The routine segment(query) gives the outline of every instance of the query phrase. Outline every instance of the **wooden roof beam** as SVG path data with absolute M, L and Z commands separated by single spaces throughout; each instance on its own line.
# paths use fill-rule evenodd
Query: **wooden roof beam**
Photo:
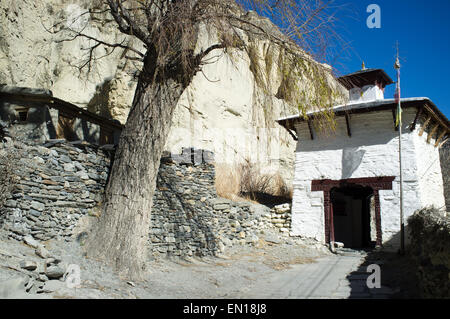
M 420 132 L 419 131 L 419 136 L 422 136 L 431 119 L 431 117 L 429 114 L 428 117 L 422 126 Z
M 440 142 L 447 132 L 445 129 L 441 132 L 441 133 L 436 140 L 435 144 L 434 145 L 436 148 L 440 143 Z
M 424 107 L 428 114 L 432 116 L 435 121 L 441 124 L 444 128 L 449 129 L 448 125 L 438 116 L 428 104 L 425 104 Z
M 427 143 L 430 143 L 431 138 L 436 132 L 440 125 L 438 122 L 432 129 L 430 133 L 428 134 L 427 139 Z

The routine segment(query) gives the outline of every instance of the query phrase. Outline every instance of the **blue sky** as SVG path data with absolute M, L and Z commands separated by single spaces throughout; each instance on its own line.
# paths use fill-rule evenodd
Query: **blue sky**
M 450 18 L 450 0 L 335 0 L 329 12 L 336 11 L 334 7 L 338 7 L 337 21 L 335 31 L 349 44 L 349 49 L 339 52 L 337 61 L 333 58 L 322 62 L 333 61 L 332 65 L 336 71 L 336 75 L 342 75 L 354 72 L 361 69 L 363 60 L 367 68 L 382 68 L 396 82 L 396 73 L 393 67 L 396 53 L 396 44 L 398 40 L 401 66 L 401 97 L 429 97 L 443 113 L 450 119 L 450 87 L 447 87 L 450 74 Z M 377 4 L 381 10 L 381 28 L 368 28 L 366 22 L 371 13 L 366 11 L 369 4 Z M 385 98 L 392 98 L 394 94 L 395 84 L 386 87 Z M 331 42 L 334 55 L 335 46 Z
M 345 53 L 334 66 L 340 75 L 360 70 L 363 59 L 367 68 L 382 68 L 396 82 L 396 75 L 393 65 L 395 60 L 396 46 L 396 41 L 399 42 L 401 69 L 401 87 L 402 97 L 417 97 L 422 96 L 429 97 L 450 120 L 450 87 L 448 87 L 450 72 L 450 21 L 448 17 L 450 13 L 450 0 L 339 0 L 335 0 L 336 5 L 345 5 L 338 15 L 338 31 L 350 44 L 351 49 Z M 367 17 L 371 14 L 366 11 L 368 4 L 379 4 L 381 11 L 381 28 L 369 29 L 366 24 Z M 393 97 L 395 84 L 386 87 L 385 98 Z

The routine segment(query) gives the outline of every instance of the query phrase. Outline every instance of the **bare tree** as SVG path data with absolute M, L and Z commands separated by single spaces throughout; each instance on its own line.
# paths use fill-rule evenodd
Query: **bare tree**
M 195 75 L 209 59 L 213 51 L 224 51 L 230 48 L 246 49 L 242 36 L 242 32 L 265 38 L 298 56 L 298 45 L 310 51 L 328 41 L 327 35 L 331 34 L 333 18 L 326 10 L 331 1 L 313 0 L 115 0 L 106 0 L 104 6 L 90 11 L 91 15 L 109 13 L 120 31 L 141 41 L 147 52 L 141 52 L 125 43 L 110 43 L 91 37 L 80 30 L 72 30 L 73 38 L 84 37 L 95 42 L 89 51 L 87 63 L 81 66 L 90 68 L 94 50 L 100 46 L 125 49 L 131 54 L 128 58 L 141 60 L 142 64 L 133 101 L 126 124 L 121 135 L 110 177 L 105 192 L 105 199 L 100 218 L 86 244 L 87 256 L 109 262 L 125 277 L 136 280 L 142 279 L 147 255 L 147 246 L 151 207 L 161 157 L 169 131 L 173 113 L 180 97 Z M 251 9 L 263 15 L 275 19 L 283 32 L 267 28 L 262 24 L 245 18 L 245 9 Z M 200 29 L 205 26 L 217 35 L 217 42 L 205 48 L 196 50 Z M 298 58 L 309 59 L 305 53 Z

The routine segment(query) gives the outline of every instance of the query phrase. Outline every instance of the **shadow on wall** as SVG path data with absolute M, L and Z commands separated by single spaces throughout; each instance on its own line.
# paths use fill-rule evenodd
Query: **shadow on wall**
M 104 82 L 97 85 L 95 93 L 87 105 L 87 110 L 91 112 L 106 118 L 109 119 L 113 119 L 110 108 L 109 107 L 109 103 L 111 87 L 113 79 L 108 77 Z
M 364 155 L 367 152 L 363 149 L 359 149 L 358 147 L 346 147 L 343 149 L 342 158 L 342 179 L 344 179 L 352 177 L 352 175 L 358 168 L 362 162 Z
M 258 203 L 268 207 L 271 208 L 275 207 L 275 206 L 287 203 L 291 203 L 293 198 L 289 198 L 285 196 L 279 196 L 265 193 L 261 192 L 254 192 L 252 193 L 248 192 L 240 194 L 245 198 L 248 198 L 257 202 Z
M 111 94 L 114 78 L 107 78 L 105 81 L 97 85 L 95 93 L 87 105 L 87 110 L 93 113 L 120 124 L 119 120 L 115 119 L 111 112 L 110 104 Z M 89 127 L 88 123 L 84 120 L 81 124 L 81 126 L 84 136 L 87 141 L 91 142 L 95 140 L 100 140 L 100 144 L 118 144 L 119 140 L 120 133 L 114 132 L 109 132 L 103 131 L 99 128 L 95 130 Z M 131 105 L 127 106 L 131 108 Z
M 50 139 L 55 139 L 56 137 L 56 129 L 53 123 L 52 118 L 50 112 L 48 108 L 45 108 L 45 112 L 46 124 L 47 131 Z

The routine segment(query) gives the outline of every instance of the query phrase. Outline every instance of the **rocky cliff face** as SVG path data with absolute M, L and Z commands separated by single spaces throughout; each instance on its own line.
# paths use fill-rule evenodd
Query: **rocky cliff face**
M 298 106 L 289 101 L 293 92 L 317 92 L 318 88 L 311 85 L 303 75 L 311 69 L 307 66 L 294 66 L 286 62 L 288 54 L 274 44 L 244 34 L 249 50 L 230 49 L 227 53 L 213 52 L 210 57 L 211 61 L 196 76 L 180 100 L 173 119 L 172 128 L 166 148 L 175 153 L 179 153 L 181 147 L 190 146 L 212 150 L 216 155 L 216 162 L 231 164 L 249 160 L 261 163 L 263 167 L 278 170 L 289 180 L 292 173 L 292 166 L 295 144 L 291 136 L 274 121 L 278 118 L 298 112 Z M 80 71 L 77 67 L 85 62 L 87 49 L 92 43 L 85 39 L 78 38 L 71 41 L 60 41 L 68 38 L 60 34 L 53 34 L 45 30 L 56 31 L 61 28 L 58 22 L 78 28 L 84 28 L 84 33 L 98 37 L 108 42 L 124 41 L 139 48 L 139 44 L 119 33 L 114 24 L 96 20 L 87 13 L 79 19 L 75 19 L 89 7 L 95 6 L 97 1 L 78 0 L 66 1 L 62 0 L 40 1 L 23 0 L 19 2 L 12 0 L 3 0 L 0 4 L 0 84 L 51 89 L 53 95 L 105 116 L 114 118 L 124 123 L 133 98 L 136 83 L 135 78 L 140 63 L 122 58 L 128 54 L 122 50 L 100 49 L 96 51 L 95 59 L 88 75 L 86 67 Z M 323 83 L 333 89 L 336 102 L 342 102 L 347 93 L 329 74 Z M 215 39 L 203 31 L 198 47 L 206 46 Z M 276 28 L 266 19 L 262 19 L 251 13 L 247 13 L 246 19 L 257 19 L 267 27 Z M 303 68 L 293 76 L 291 70 Z

